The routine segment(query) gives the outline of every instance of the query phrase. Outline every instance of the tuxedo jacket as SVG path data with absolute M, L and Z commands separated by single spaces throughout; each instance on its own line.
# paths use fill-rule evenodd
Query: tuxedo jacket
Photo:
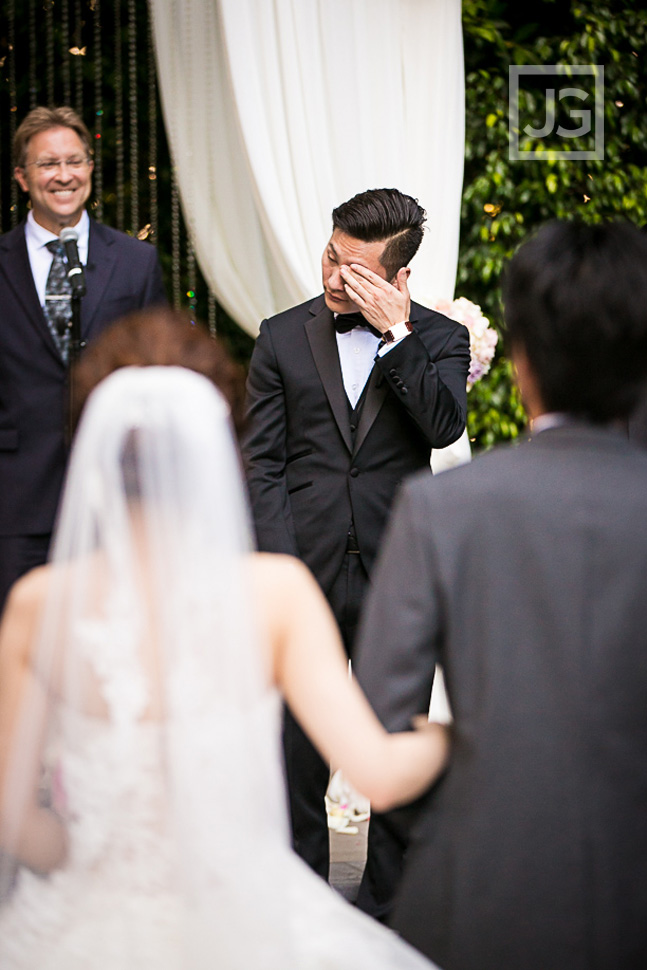
M 0 535 L 46 534 L 52 530 L 65 470 L 66 370 L 48 329 L 32 277 L 23 223 L 0 238 Z M 88 261 L 85 269 L 87 292 L 81 303 L 81 336 L 88 342 L 119 316 L 151 304 L 166 302 L 160 265 L 155 248 L 90 219 Z
M 576 424 L 544 431 L 516 448 L 494 452 L 430 480 L 417 476 L 404 487 L 395 507 L 356 648 L 355 671 L 372 705 L 390 731 L 409 727 L 411 714 L 427 712 L 435 661 L 443 663 L 454 723 L 448 771 L 430 795 L 414 830 L 394 917 L 394 928 L 446 970 L 637 968 L 647 966 L 647 567 L 647 454 L 614 431 Z
M 409 473 L 429 466 L 430 448 L 446 446 L 458 438 L 465 427 L 467 375 L 470 357 L 468 332 L 462 325 L 412 302 L 410 318 L 414 331 L 382 357 L 377 356 L 370 376 L 358 425 L 353 432 L 349 404 L 342 381 L 333 316 L 322 296 L 263 321 L 251 360 L 248 383 L 249 425 L 243 444 L 249 490 L 260 550 L 295 554 L 307 563 L 326 593 L 331 587 L 345 554 L 349 527 L 352 520 L 363 562 L 369 574 L 397 485 Z

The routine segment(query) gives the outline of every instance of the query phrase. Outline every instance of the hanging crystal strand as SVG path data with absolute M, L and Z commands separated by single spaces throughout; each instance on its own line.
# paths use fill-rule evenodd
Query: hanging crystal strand
M 129 96 L 130 118 L 130 177 L 131 199 L 131 221 L 132 233 L 136 236 L 139 230 L 138 153 L 138 126 L 137 103 L 137 49 L 135 0 L 128 0 L 129 63 Z
M 7 46 L 8 44 L 8 52 L 7 56 L 11 59 L 12 53 L 10 45 L 11 43 L 11 27 L 13 0 L 10 0 L 7 11 L 9 24 Z M 3 217 L 3 198 L 2 187 L 0 184 L 0 233 L 4 232 Z M 3 126 L 0 123 L 0 175 L 2 171 Z M 12 167 L 12 160 L 10 157 L 9 166 Z M 16 180 L 11 179 L 11 183 Z M 3 61 L 3 67 L 5 62 Z
M 188 304 L 188 308 L 192 318 L 195 322 L 196 306 L 197 302 L 196 293 L 197 282 L 195 253 L 190 236 L 187 236 L 187 273 L 188 287 L 187 292 Z
M 71 100 L 71 82 L 70 61 L 69 10 L 69 0 L 62 0 L 61 7 L 61 41 L 62 63 L 63 97 L 63 103 L 70 106 Z
M 78 114 L 83 117 L 83 62 L 82 31 L 83 25 L 81 4 L 81 0 L 75 0 L 75 30 L 74 34 L 76 51 L 77 51 L 74 61 L 75 72 L 75 108 Z
M 188 299 L 188 307 L 193 319 L 196 311 L 196 263 L 193 245 L 193 225 L 194 215 L 192 203 L 194 190 L 192 186 L 186 186 L 187 195 L 183 199 L 185 207 L 183 214 L 183 224 L 187 239 L 186 245 L 187 261 L 187 288 L 186 295 Z M 185 107 L 185 120 L 189 131 L 193 131 L 194 98 L 189 100 Z M 189 18 L 183 17 L 181 23 L 181 28 L 186 32 L 190 30 Z M 208 16 L 206 10 L 204 16 Z
M 114 38 L 115 90 L 115 125 L 116 147 L 116 220 L 118 229 L 123 230 L 125 218 L 124 191 L 124 130 L 123 97 L 122 56 L 121 9 L 121 0 L 115 0 L 114 7 Z
M 31 110 L 37 106 L 38 102 L 37 61 L 36 25 L 35 0 L 29 0 L 28 13 L 29 55 L 29 67 L 28 71 L 29 85 L 29 109 Z
M 149 160 L 148 170 L 149 188 L 149 199 L 150 237 L 156 246 L 158 242 L 158 225 L 159 221 L 158 210 L 157 152 L 157 94 L 156 71 L 152 30 L 152 23 L 149 15 L 147 26 L 148 93 Z
M 180 259 L 180 219 L 179 196 L 175 168 L 172 164 L 171 205 L 172 258 L 172 284 L 173 304 L 176 309 L 179 309 L 181 305 L 181 283 L 180 276 L 181 272 Z
M 217 304 L 216 299 L 212 291 L 209 288 L 208 299 L 208 325 L 209 331 L 212 336 L 216 336 L 217 332 Z
M 94 215 L 100 223 L 103 218 L 103 166 L 102 121 L 103 117 L 102 94 L 102 57 L 101 34 L 100 0 L 94 0 L 91 5 L 94 15 L 94 91 L 95 109 L 94 162 L 93 179 L 95 199 L 94 207 Z
M 47 100 L 48 106 L 53 107 L 55 103 L 54 74 L 54 37 L 53 16 L 54 0 L 45 0 L 44 8 L 45 12 L 46 44 L 46 82 Z
M 8 11 L 8 34 L 9 56 L 9 97 L 10 103 L 9 126 L 9 141 L 11 151 L 17 125 L 17 103 L 16 80 L 15 48 L 16 44 L 15 37 L 15 0 L 9 0 Z M 11 177 L 10 184 L 10 219 L 11 227 L 16 226 L 18 221 L 18 185 L 15 179 Z

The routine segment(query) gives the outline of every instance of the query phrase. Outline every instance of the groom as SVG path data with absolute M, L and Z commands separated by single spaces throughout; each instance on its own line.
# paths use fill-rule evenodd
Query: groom
M 361 606 L 396 488 L 406 475 L 429 466 L 430 451 L 456 441 L 465 425 L 469 340 L 466 328 L 410 300 L 408 288 L 409 264 L 421 244 L 426 214 L 414 199 L 392 188 L 362 192 L 332 211 L 333 230 L 322 257 L 323 293 L 262 323 L 251 362 L 248 384 L 249 428 L 242 442 L 259 549 L 298 556 L 307 563 L 322 587 L 336 617 L 350 657 Z M 328 834 L 324 798 L 330 771 L 287 711 L 284 742 L 295 850 L 325 879 L 329 868 Z M 375 885 L 362 894 L 361 906 L 379 916 L 398 873 L 400 852 L 387 835 L 376 852 L 369 836 L 369 873 L 377 857 L 380 874 Z M 373 816 L 371 834 L 380 830 L 380 818 Z

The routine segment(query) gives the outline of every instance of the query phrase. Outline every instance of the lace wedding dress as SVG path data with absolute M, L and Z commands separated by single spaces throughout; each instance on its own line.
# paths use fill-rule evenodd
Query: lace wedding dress
M 123 756 L 120 741 L 106 723 L 70 713 L 68 725 L 78 739 L 77 749 L 58 765 L 57 784 L 65 784 L 69 819 L 69 856 L 65 867 L 44 878 L 22 869 L 16 889 L 0 914 L 0 966 L 5 970 L 176 970 L 187 967 L 303 969 L 337 968 L 425 968 L 430 964 L 389 932 L 354 909 L 310 871 L 284 844 L 281 852 L 266 849 L 258 859 L 260 871 L 247 899 L 243 872 L 237 871 L 236 846 L 229 841 L 242 833 L 229 833 L 216 816 L 212 821 L 214 832 L 223 842 L 223 863 L 226 867 L 219 889 L 198 900 L 183 883 L 167 807 L 159 757 L 159 724 L 139 724 L 131 740 L 136 746 L 132 782 L 117 795 L 109 783 L 111 762 Z
M 285 827 L 271 824 L 272 807 L 258 791 L 256 810 L 260 816 L 266 806 L 265 837 L 274 829 L 271 839 L 255 838 L 257 872 L 251 873 L 245 843 L 246 833 L 236 824 L 230 828 L 231 807 L 209 819 L 211 864 L 217 882 L 203 886 L 203 897 L 194 898 L 185 858 L 178 858 L 179 839 L 169 807 L 163 753 L 170 740 L 161 724 L 150 721 L 125 725 L 67 710 L 61 730 L 71 739 L 64 757 L 51 762 L 51 784 L 68 821 L 69 853 L 65 867 L 44 878 L 22 869 L 16 889 L 0 914 L 0 967 L 7 970 L 178 970 L 184 967 L 322 969 L 331 968 L 426 968 L 430 964 L 389 932 L 348 905 L 307 868 L 289 849 Z M 227 752 L 230 734 L 242 728 L 238 718 L 214 715 L 204 720 L 203 753 L 205 773 L 225 780 L 235 793 L 238 773 Z M 254 715 L 259 731 L 278 737 L 279 700 L 271 693 Z M 113 699 L 126 701 L 114 684 Z M 230 798 L 225 784 L 221 799 Z
M 38 753 L 47 799 L 63 820 L 69 845 L 63 866 L 43 876 L 22 867 L 0 914 L 0 969 L 5 970 L 339 970 L 428 970 L 431 964 L 387 930 L 351 907 L 302 863 L 290 849 L 280 755 L 280 698 L 267 684 L 247 590 L 248 543 L 238 466 L 221 400 L 204 378 L 169 367 L 119 370 L 93 394 L 77 439 L 66 490 L 35 673 L 37 689 L 47 697 L 42 718 L 27 709 L 19 734 L 10 793 L 20 792 L 23 766 Z M 21 799 L 15 796 L 15 814 L 19 825 Z

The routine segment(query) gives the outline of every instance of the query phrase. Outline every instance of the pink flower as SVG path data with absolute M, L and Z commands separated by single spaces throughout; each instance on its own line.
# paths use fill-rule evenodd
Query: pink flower
M 489 321 L 483 314 L 480 307 L 462 296 L 452 301 L 443 298 L 436 301 L 432 308 L 467 327 L 470 335 L 470 346 L 471 358 L 467 382 L 467 391 L 489 371 L 494 354 L 498 339 L 497 331 L 489 325 Z

